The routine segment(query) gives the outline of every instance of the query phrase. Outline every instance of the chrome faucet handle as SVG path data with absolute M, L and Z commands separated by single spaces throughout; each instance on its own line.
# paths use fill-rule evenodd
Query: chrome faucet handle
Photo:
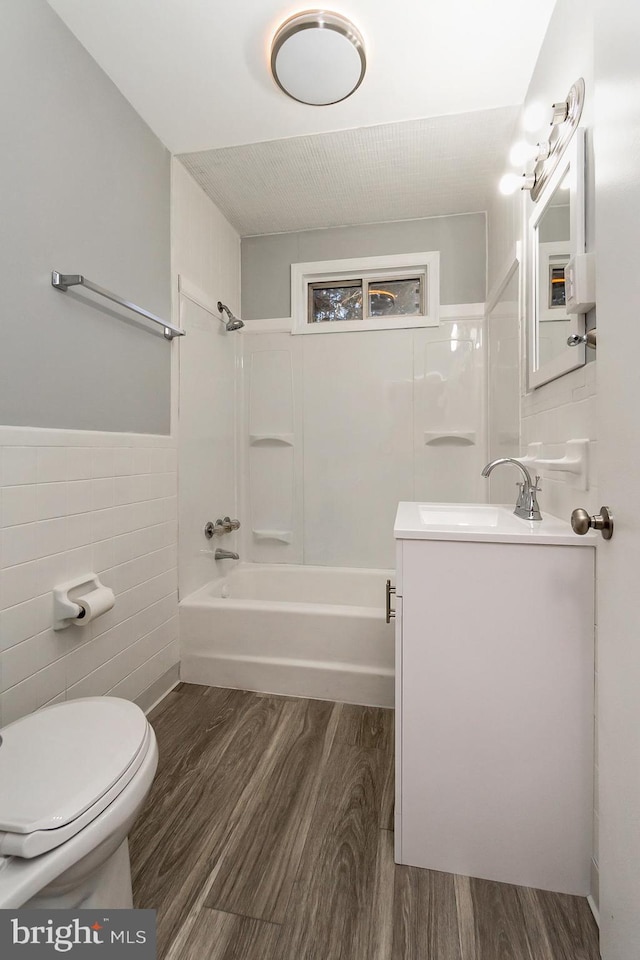
M 207 539 L 211 539 L 224 533 L 224 526 L 221 520 L 219 519 L 214 523 L 208 520 L 203 529 L 204 534 Z
M 536 476 L 534 482 L 528 485 L 523 497 L 524 501 L 523 505 L 525 511 L 524 517 L 529 520 L 542 520 L 541 515 L 536 495 L 541 488 L 537 485 L 541 476 Z
M 229 516 L 225 516 L 223 522 L 224 528 L 224 532 L 229 533 L 238 530 L 240 527 L 240 522 L 237 518 L 232 520 Z

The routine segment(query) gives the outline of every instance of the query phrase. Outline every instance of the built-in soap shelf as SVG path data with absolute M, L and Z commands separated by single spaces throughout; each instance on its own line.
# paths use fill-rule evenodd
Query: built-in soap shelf
M 293 433 L 263 433 L 259 434 L 249 434 L 249 443 L 253 446 L 261 444 L 270 444 L 268 443 L 281 444 L 287 446 L 294 446 L 294 437 Z
M 527 447 L 527 453 L 517 458 L 522 464 L 532 469 L 537 469 L 537 465 L 542 453 L 542 442 L 535 442 L 529 444 Z
M 292 543 L 293 532 L 289 530 L 258 530 L 254 529 L 252 532 L 254 539 L 263 541 L 268 540 L 275 541 L 287 544 Z
M 438 445 L 442 444 L 465 445 L 474 445 L 476 442 L 476 431 L 424 431 L 424 441 L 425 445 Z
M 522 463 L 533 468 L 538 472 L 567 474 L 573 477 L 572 485 L 577 489 L 586 491 L 589 487 L 589 440 L 577 439 L 564 442 L 564 454 L 554 457 L 542 457 L 543 444 L 539 442 L 529 444 L 525 455 L 519 458 Z

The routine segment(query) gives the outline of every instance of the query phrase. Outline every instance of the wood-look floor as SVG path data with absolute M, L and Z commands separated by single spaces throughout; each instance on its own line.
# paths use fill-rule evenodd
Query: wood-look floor
M 166 698 L 151 717 L 159 742 L 161 764 L 147 804 L 130 837 L 135 906 L 158 910 L 158 960 L 599 960 L 597 929 L 584 899 L 393 864 L 393 711 L 184 684 Z

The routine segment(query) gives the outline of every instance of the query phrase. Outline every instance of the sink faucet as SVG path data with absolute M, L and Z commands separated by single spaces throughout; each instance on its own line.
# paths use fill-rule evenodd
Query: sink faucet
M 488 478 L 495 467 L 499 465 L 511 463 L 518 467 L 523 475 L 524 481 L 518 484 L 520 491 L 514 511 L 516 516 L 532 521 L 540 521 L 542 518 L 536 496 L 540 488 L 538 487 L 539 475 L 533 481 L 527 468 L 519 460 L 512 458 L 498 458 L 488 463 L 482 470 L 482 476 Z
M 215 550 L 214 560 L 239 560 L 239 555 L 235 552 L 225 550 L 220 548 Z

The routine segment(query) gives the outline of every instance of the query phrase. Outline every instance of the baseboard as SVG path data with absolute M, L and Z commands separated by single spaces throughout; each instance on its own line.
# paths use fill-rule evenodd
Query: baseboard
M 180 664 L 176 663 L 136 698 L 137 705 L 147 714 L 180 682 Z

